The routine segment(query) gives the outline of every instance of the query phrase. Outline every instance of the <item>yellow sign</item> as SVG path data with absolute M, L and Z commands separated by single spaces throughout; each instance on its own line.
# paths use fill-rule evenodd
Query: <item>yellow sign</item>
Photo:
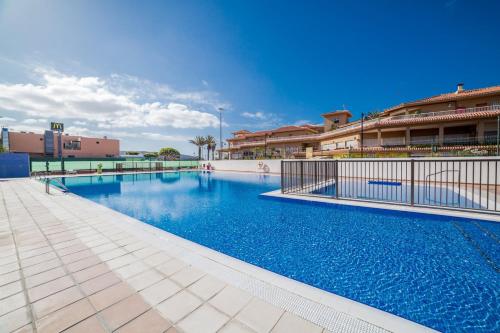
M 51 130 L 57 131 L 61 131 L 62 133 L 64 130 L 64 124 L 62 123 L 51 122 Z
M 313 147 L 306 147 L 306 159 L 310 159 L 313 158 Z

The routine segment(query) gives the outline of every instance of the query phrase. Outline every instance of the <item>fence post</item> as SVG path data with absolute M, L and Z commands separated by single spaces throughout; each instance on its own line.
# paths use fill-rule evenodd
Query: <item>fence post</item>
M 339 171 L 338 164 L 338 160 L 335 160 L 334 163 L 335 181 L 335 195 L 337 200 L 339 197 L 339 188 L 340 188 L 338 180 L 339 179 L 338 174 L 338 169 Z
M 303 189 L 303 170 L 304 172 L 303 167 L 303 162 L 301 159 L 300 164 L 300 189 Z
M 414 161 L 415 160 L 411 159 L 410 164 L 411 182 L 411 206 L 414 206 L 414 193 L 415 187 L 414 170 Z
M 282 159 L 280 164 L 281 176 L 281 192 L 283 195 L 284 191 L 284 162 Z

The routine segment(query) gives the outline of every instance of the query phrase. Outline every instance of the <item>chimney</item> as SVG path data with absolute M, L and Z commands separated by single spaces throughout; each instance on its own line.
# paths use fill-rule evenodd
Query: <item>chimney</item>
M 459 93 L 464 91 L 464 85 L 463 83 L 459 83 L 458 82 L 457 87 L 456 93 Z

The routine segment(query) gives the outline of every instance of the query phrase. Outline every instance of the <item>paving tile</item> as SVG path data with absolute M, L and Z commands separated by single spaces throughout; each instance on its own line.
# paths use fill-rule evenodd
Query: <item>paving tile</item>
M 38 333 L 49 333 L 60 332 L 93 315 L 95 312 L 90 303 L 86 299 L 82 299 L 55 312 L 37 321 Z
M 40 255 L 45 253 L 53 251 L 52 248 L 53 247 L 47 246 L 44 247 L 26 251 L 23 251 L 19 250 L 19 257 L 22 259 L 28 258 L 34 256 Z
M 17 257 L 15 253 L 15 251 L 13 251 L 12 255 L 9 255 L 4 257 L 0 257 L 0 266 L 4 266 L 3 265 L 12 263 L 17 262 Z M 0 249 L 1 252 L 3 250 L 1 249 Z
M 192 266 L 188 266 L 179 271 L 171 276 L 171 279 L 180 284 L 181 286 L 186 287 L 198 280 L 206 274 L 202 271 Z
M 58 310 L 62 308 L 83 298 L 83 294 L 79 291 L 78 287 L 74 286 L 51 295 L 33 303 L 32 307 L 36 317 L 41 318 L 50 313 Z
M 108 261 L 106 261 L 106 263 L 110 269 L 116 269 L 123 266 L 131 264 L 139 259 L 131 254 L 127 254 L 115 258 Z
M 126 279 L 150 269 L 150 267 L 145 264 L 141 261 L 137 261 L 135 262 L 130 264 L 116 269 L 114 271 L 124 279 Z
M 159 282 L 144 289 L 140 293 L 143 298 L 151 305 L 153 306 L 165 300 L 180 291 L 181 289 L 177 284 L 168 279 L 164 279 Z
M 97 292 L 115 284 L 121 282 L 120 278 L 115 275 L 112 271 L 108 273 L 104 274 L 84 282 L 80 285 L 83 291 L 87 295 L 91 295 Z
M 103 261 L 107 261 L 124 255 L 127 253 L 124 249 L 119 248 L 115 248 L 115 249 L 108 251 L 103 252 L 98 254 L 99 258 Z
M 240 311 L 236 317 L 237 320 L 248 326 L 257 332 L 269 332 L 279 320 L 284 311 L 283 310 L 261 300 L 254 297 L 249 304 L 244 308 Z
M 136 332 L 145 333 L 162 333 L 166 331 L 171 325 L 168 321 L 161 316 L 156 310 L 150 310 L 145 313 L 141 315 L 124 326 L 117 331 L 119 333 L 138 333 Z
M 32 288 L 28 289 L 28 295 L 31 303 L 33 302 L 70 287 L 74 285 L 73 280 L 68 276 L 64 276 Z
M 72 253 L 61 257 L 61 261 L 65 264 L 67 264 L 84 259 L 94 255 L 94 254 L 91 250 L 87 249 L 82 251 Z
M 288 312 L 285 312 L 271 332 L 276 333 L 301 333 L 305 332 L 310 333 L 322 333 L 322 328 L 314 324 L 299 317 Z
M 172 260 L 166 262 L 156 267 L 155 268 L 167 276 L 169 276 L 179 271 L 183 268 L 187 266 L 188 265 L 184 262 L 180 260 L 176 259 L 172 259 Z
M 26 277 L 44 272 L 57 267 L 61 265 L 61 264 L 60 260 L 56 258 L 56 259 L 49 260 L 38 264 L 27 267 L 22 269 L 23 271 L 24 276 Z
M 139 258 L 145 258 L 150 256 L 158 252 L 159 252 L 159 250 L 155 248 L 151 247 L 147 247 L 143 248 L 132 253 Z
M 232 286 L 227 286 L 220 292 L 209 301 L 209 303 L 228 315 L 233 316 L 245 306 L 251 299 L 251 295 L 239 289 Z
M 137 251 L 138 250 L 147 247 L 147 244 L 141 241 L 136 241 L 136 242 L 129 244 L 128 244 L 125 246 L 124 247 L 125 250 L 129 252 Z
M 97 311 L 100 311 L 128 297 L 136 293 L 127 283 L 122 282 L 105 289 L 98 292 L 89 297 L 89 299 L 92 304 Z
M 152 255 L 144 259 L 143 258 L 143 262 L 153 267 L 161 264 L 171 259 L 173 259 L 165 253 L 163 252 L 159 252 L 157 253 Z
M 105 333 L 107 332 L 101 323 L 95 315 L 84 320 L 64 331 L 64 333 Z
M 28 277 L 25 279 L 26 287 L 28 288 L 32 288 L 36 286 L 64 276 L 66 273 L 62 267 L 56 267 L 56 268 Z
M 19 270 L 19 265 L 17 261 L 13 262 L 0 266 L 0 274 L 4 274 L 9 273 L 13 271 Z
M 184 290 L 175 295 L 163 302 L 157 305 L 157 309 L 162 315 L 168 319 L 173 323 L 175 323 L 185 316 L 193 311 L 202 304 L 201 300 L 200 300 L 195 296 L 188 292 Z
M 30 316 L 29 315 L 29 311 L 27 307 L 23 307 L 8 313 L 0 317 L 0 327 L 3 332 L 10 332 L 21 328 L 31 322 Z
M 78 252 L 80 252 L 88 249 L 89 248 L 82 243 L 80 243 L 75 245 L 74 245 L 60 249 L 56 250 L 56 252 L 60 255 L 58 256 L 63 256 Z
M 15 333 L 32 333 L 34 332 L 33 327 L 34 326 L 30 323 L 12 332 Z
M 24 289 L 23 288 L 21 281 L 18 280 L 4 285 L 0 287 L 0 297 L 7 297 L 20 292 Z
M 210 275 L 206 275 L 190 286 L 188 289 L 196 295 L 206 301 L 209 299 L 225 287 L 225 283 L 218 279 Z
M 1 299 L 0 302 L 0 316 L 12 311 L 21 307 L 24 307 L 26 304 L 25 296 L 23 292 L 19 292 L 19 293 Z M 4 295 L 0 295 L 1 298 Z
M 73 273 L 81 270 L 98 264 L 103 262 L 96 256 L 92 256 L 69 264 L 66 267 L 68 271 Z
M 15 281 L 20 280 L 21 276 L 19 271 L 14 271 L 12 272 L 0 275 L 0 286 L 2 286 L 11 283 Z
M 222 327 L 230 318 L 215 309 L 209 305 L 205 304 L 196 310 L 181 321 L 178 325 L 185 333 L 214 333 Z
M 76 282 L 81 283 L 83 282 L 104 274 L 109 272 L 110 271 L 107 265 L 103 263 L 101 263 L 96 265 L 88 267 L 72 274 Z
M 135 290 L 139 291 L 163 279 L 164 278 L 161 274 L 156 271 L 151 269 L 152 270 L 149 270 L 134 276 L 127 281 Z
M 51 251 L 40 255 L 24 259 L 21 259 L 21 266 L 24 267 L 32 266 L 33 265 L 43 263 L 43 262 L 57 258 L 57 256 L 55 252 Z
M 137 317 L 148 310 L 149 307 L 137 293 L 132 296 L 121 301 L 102 311 L 101 315 L 107 326 L 113 331 Z
M 255 331 L 251 329 L 247 326 L 243 324 L 236 320 L 233 320 L 228 323 L 218 332 L 223 333 L 255 333 Z

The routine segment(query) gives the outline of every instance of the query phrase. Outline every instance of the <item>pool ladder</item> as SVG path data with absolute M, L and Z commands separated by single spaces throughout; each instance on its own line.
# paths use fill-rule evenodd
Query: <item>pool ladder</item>
M 69 190 L 62 182 L 62 181 L 57 178 L 50 178 L 46 177 L 44 178 L 40 178 L 45 184 L 45 190 L 47 194 L 50 194 L 50 184 L 52 181 L 58 184 L 64 194 L 69 192 Z

